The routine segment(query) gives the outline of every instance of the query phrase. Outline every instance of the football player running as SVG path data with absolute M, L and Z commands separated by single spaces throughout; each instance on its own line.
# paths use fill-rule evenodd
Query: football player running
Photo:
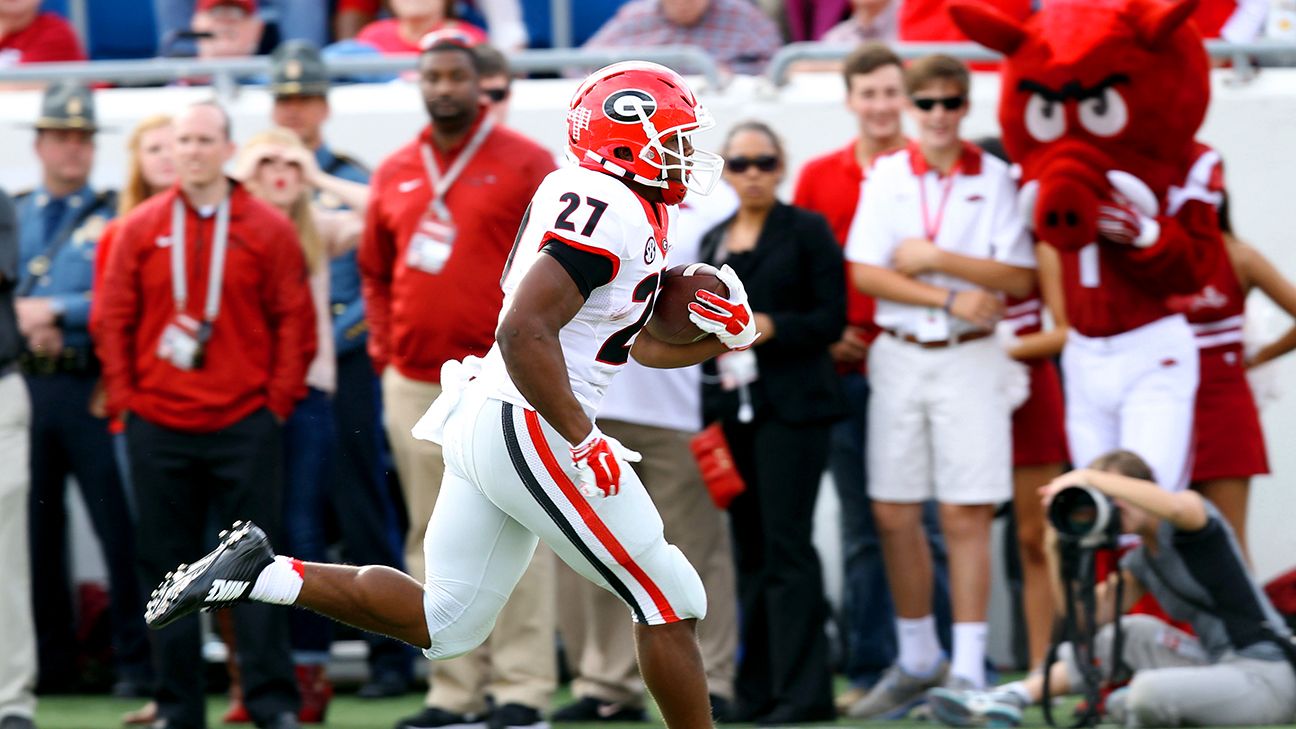
M 250 600 L 303 607 L 362 629 L 391 636 L 422 648 L 431 660 L 461 655 L 483 642 L 541 538 L 579 573 L 622 598 L 631 611 L 642 675 L 670 728 L 712 726 L 706 683 L 694 625 L 706 613 L 706 595 L 696 572 L 679 550 L 665 541 L 660 516 L 629 464 L 640 457 L 600 431 L 593 419 L 610 379 L 632 357 L 650 367 L 684 367 L 753 344 L 758 335 L 742 284 L 727 266 L 720 275 L 729 288 L 728 299 L 701 290 L 690 307 L 690 319 L 708 336 L 687 346 L 664 343 L 645 331 L 668 254 L 668 207 L 682 201 L 689 189 L 704 194 L 716 183 L 723 162 L 717 155 L 693 149 L 692 134 L 714 124 L 681 76 L 657 64 L 627 61 L 594 72 L 575 92 L 568 113 L 568 155 L 575 164 L 551 173 L 534 194 L 502 279 L 505 297 L 494 345 L 484 358 L 447 363 L 441 374 L 443 393 L 415 427 L 412 435 L 443 444 L 446 472 L 425 541 L 427 575 L 423 584 L 392 568 L 308 563 L 274 554 L 263 532 L 250 523 L 236 523 L 211 554 L 170 574 L 153 594 L 145 617 L 158 629 L 186 615 Z

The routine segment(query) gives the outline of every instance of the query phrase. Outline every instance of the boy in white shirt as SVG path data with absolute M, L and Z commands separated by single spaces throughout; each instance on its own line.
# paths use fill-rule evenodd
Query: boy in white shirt
M 1012 497 L 1010 414 L 1025 392 L 1025 381 L 991 333 L 1003 310 L 1000 293 L 1024 296 L 1034 287 L 1034 259 L 1006 164 L 961 139 L 958 131 L 968 109 L 969 73 L 961 61 L 939 54 L 916 61 L 906 71 L 907 110 L 918 126 L 918 138 L 903 150 L 877 160 L 869 173 L 846 248 L 853 284 L 878 300 L 876 321 L 885 331 L 871 348 L 869 366 L 874 392 L 870 405 L 870 436 L 867 448 L 870 491 L 897 617 L 898 662 L 849 713 L 856 718 L 899 718 L 922 701 L 925 690 L 936 685 L 983 686 L 990 566 L 990 529 L 995 505 Z M 936 498 L 948 547 L 954 639 L 952 662 L 942 655 L 931 610 L 932 568 L 921 520 L 923 502 Z

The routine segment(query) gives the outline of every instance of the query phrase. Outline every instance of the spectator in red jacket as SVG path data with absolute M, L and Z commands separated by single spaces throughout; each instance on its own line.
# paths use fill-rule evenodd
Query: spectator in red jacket
M 532 194 L 555 165 L 550 152 L 498 123 L 481 100 L 481 59 L 472 48 L 447 38 L 432 44 L 418 59 L 419 85 L 431 123 L 419 136 L 387 158 L 373 175 L 364 236 L 358 256 L 370 333 L 367 347 L 375 367 L 381 374 L 386 426 L 406 502 L 410 526 L 405 549 L 407 571 L 421 579 L 424 572 L 423 538 L 445 470 L 440 445 L 411 437 L 410 430 L 440 393 L 440 370 L 445 361 L 483 355 L 490 349 L 504 296 L 499 282 Z M 554 622 L 552 553 L 541 551 L 522 578 L 486 643 L 468 655 L 431 664 L 432 687 L 424 712 L 401 722 L 400 726 L 430 727 L 474 723 L 487 710 L 485 691 L 490 682 L 497 706 L 493 726 L 516 727 L 537 724 L 557 682 L 551 651 Z
M 74 30 L 66 20 L 51 12 L 40 12 L 40 0 L 4 0 L 0 5 L 0 68 L 30 63 L 86 60 L 86 55 Z
M 144 583 L 159 579 L 175 564 L 201 554 L 211 509 L 218 523 L 250 518 L 279 533 L 283 471 L 280 426 L 305 392 L 305 373 L 316 349 L 315 319 L 302 251 L 290 220 L 223 175 L 222 168 L 233 152 L 227 114 L 211 102 L 191 106 L 175 118 L 178 185 L 145 201 L 121 222 L 107 267 L 98 340 L 110 415 L 123 414 L 137 500 L 139 556 Z M 235 610 L 246 708 L 259 727 L 296 727 L 297 702 L 285 614 L 260 605 Z M 169 726 L 203 727 L 205 715 L 198 620 L 185 620 L 156 633 L 158 716 Z M 186 272 L 179 281 L 172 276 L 173 269 Z
M 520 0 L 473 0 L 470 4 L 485 20 L 489 34 L 489 42 L 496 47 L 510 51 L 522 50 L 528 46 L 529 36 Z M 339 40 L 354 38 L 365 27 L 373 24 L 382 6 L 381 0 L 337 0 L 334 23 L 335 36 Z M 426 8 L 432 3 L 431 13 L 442 18 L 454 18 L 452 13 L 457 3 L 441 0 L 395 0 L 391 4 L 392 13 L 400 18 L 410 15 L 411 11 Z M 444 4 L 446 10 L 438 10 Z
M 375 47 L 385 55 L 414 54 L 419 52 L 420 42 L 424 36 L 433 31 L 456 31 L 462 33 L 468 42 L 474 45 L 486 42 L 486 33 L 475 25 L 456 19 L 454 15 L 453 3 L 446 0 L 392 0 L 391 7 L 394 17 L 375 21 L 365 26 L 356 36 L 356 40 Z

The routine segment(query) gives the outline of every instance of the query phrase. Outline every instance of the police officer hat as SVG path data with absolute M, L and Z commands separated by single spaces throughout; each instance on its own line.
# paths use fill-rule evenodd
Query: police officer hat
M 313 44 L 304 40 L 289 40 L 279 45 L 272 54 L 272 66 L 270 90 L 277 97 L 310 96 L 325 96 L 330 87 L 329 78 L 319 51 Z
M 86 86 L 73 81 L 62 81 L 47 87 L 42 100 L 40 116 L 33 126 L 38 130 L 79 130 L 93 133 L 99 130 L 96 120 L 93 92 Z

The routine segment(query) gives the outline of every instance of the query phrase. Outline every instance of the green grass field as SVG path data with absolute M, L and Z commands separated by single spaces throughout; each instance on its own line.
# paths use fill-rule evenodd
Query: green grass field
M 143 701 L 115 699 L 103 696 L 57 696 L 40 699 L 37 712 L 37 729 L 101 729 L 119 727 L 122 714 L 139 707 Z M 421 708 L 422 694 L 414 693 L 398 699 L 376 700 L 359 700 L 350 695 L 340 695 L 331 703 L 327 723 L 321 726 L 331 729 L 390 729 L 398 719 L 416 712 Z M 553 729 L 644 729 L 655 724 L 554 724 Z M 220 718 L 225 708 L 223 697 L 213 696 L 208 701 L 208 723 L 214 729 L 221 727 Z M 869 724 L 871 728 L 909 727 L 913 729 L 928 725 L 915 721 Z M 561 705 L 569 696 L 565 690 L 555 699 L 555 705 Z M 860 726 L 859 721 L 841 720 L 837 724 Z
M 37 714 L 37 729 L 113 729 L 121 726 L 121 717 L 125 712 L 141 707 L 141 700 L 124 700 L 98 695 L 86 696 L 57 696 L 40 698 Z M 420 710 L 423 696 L 422 692 L 395 699 L 377 700 L 360 700 L 349 694 L 340 694 L 331 702 L 327 723 L 320 726 L 330 729 L 391 729 L 397 720 Z M 891 722 L 862 722 L 858 720 L 842 719 L 835 723 L 821 726 L 847 726 L 871 729 L 921 729 L 933 726 L 926 721 L 910 720 Z M 645 729 L 662 724 L 654 709 L 655 723 L 593 724 L 554 724 L 552 729 Z M 224 727 L 219 720 L 226 707 L 225 697 L 212 695 L 208 702 L 208 725 L 213 729 Z M 1046 727 L 1042 712 L 1035 707 L 1026 713 L 1024 725 L 1028 727 Z M 1053 713 L 1055 718 L 1063 727 L 1070 723 L 1072 702 L 1067 702 Z M 571 699 L 567 688 L 563 687 L 554 698 L 554 705 L 559 707 Z M 1257 727 L 1251 729 L 1280 729 L 1280 727 Z M 744 725 L 723 725 L 737 728 Z M 252 725 L 238 725 L 250 729 Z

